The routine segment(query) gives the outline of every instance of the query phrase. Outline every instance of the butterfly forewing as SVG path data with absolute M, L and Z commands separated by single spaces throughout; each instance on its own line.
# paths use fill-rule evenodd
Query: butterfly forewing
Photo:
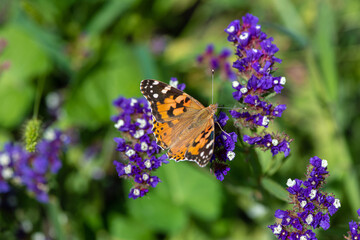
M 198 110 L 204 108 L 204 106 L 196 100 L 187 94 L 180 90 L 162 82 L 150 79 L 146 79 L 141 82 L 140 88 L 142 93 L 149 102 L 152 110 L 152 113 L 156 120 L 162 122 L 183 117 L 182 115 L 191 114 L 186 112 L 193 110 Z

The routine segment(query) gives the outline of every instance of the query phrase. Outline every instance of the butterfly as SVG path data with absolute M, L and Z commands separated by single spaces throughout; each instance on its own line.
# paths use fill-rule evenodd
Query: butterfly
M 146 79 L 141 82 L 140 87 L 141 92 L 150 104 L 153 117 L 153 131 L 158 145 L 163 149 L 168 150 L 167 154 L 168 158 L 177 161 L 181 161 L 185 160 L 194 161 L 201 167 L 206 166 L 213 156 L 214 148 L 214 133 L 215 125 L 214 116 L 217 109 L 217 104 L 212 104 L 205 108 L 199 101 L 182 91 L 165 83 L 156 80 Z

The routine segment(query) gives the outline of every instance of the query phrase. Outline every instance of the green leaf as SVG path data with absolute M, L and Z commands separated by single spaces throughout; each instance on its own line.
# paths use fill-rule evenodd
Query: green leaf
M 121 239 L 138 240 L 136 239 L 143 240 L 154 239 L 150 230 L 144 225 L 142 225 L 142 223 L 130 218 L 125 217 L 119 214 L 113 213 L 108 217 L 110 235 L 111 234 L 114 237 Z
M 287 201 L 288 199 L 288 193 L 281 185 L 269 178 L 263 178 L 261 182 L 262 186 L 271 194 L 276 197 L 284 201 Z

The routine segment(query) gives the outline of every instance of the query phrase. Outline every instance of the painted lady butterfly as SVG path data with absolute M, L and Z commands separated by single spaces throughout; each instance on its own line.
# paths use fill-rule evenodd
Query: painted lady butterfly
M 162 82 L 156 80 L 146 79 L 141 82 L 140 87 L 142 93 L 149 102 L 153 116 L 153 131 L 159 146 L 164 149 L 168 150 L 167 155 L 170 159 L 177 161 L 181 161 L 185 160 L 194 161 L 201 167 L 206 166 L 212 157 L 214 149 L 214 115 L 217 109 L 217 104 L 212 104 L 206 108 L 194 98 L 180 90 Z

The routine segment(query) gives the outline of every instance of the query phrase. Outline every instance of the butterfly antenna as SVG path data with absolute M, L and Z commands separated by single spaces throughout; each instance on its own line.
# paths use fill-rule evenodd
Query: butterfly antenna
M 214 74 L 215 70 L 214 69 L 210 70 L 212 71 L 212 100 L 211 104 L 213 104 L 214 92 Z
M 231 137 L 231 135 L 224 131 L 220 124 L 218 123 L 220 122 L 216 122 L 220 128 L 221 131 L 228 136 Z

